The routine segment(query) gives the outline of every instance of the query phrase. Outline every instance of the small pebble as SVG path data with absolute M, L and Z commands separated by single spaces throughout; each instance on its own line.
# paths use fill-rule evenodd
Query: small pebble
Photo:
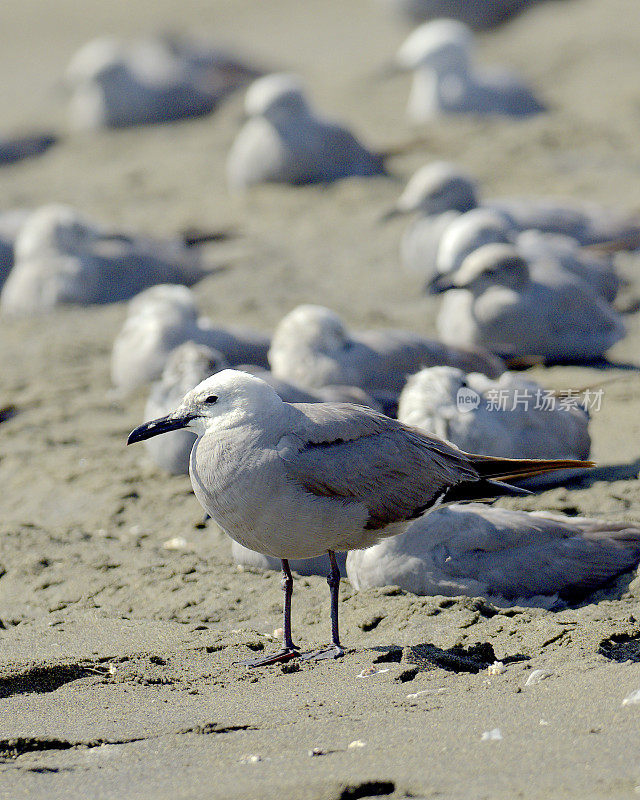
M 502 734 L 499 728 L 495 728 L 491 730 L 483 732 L 481 737 L 481 741 L 489 741 L 502 740 L 503 738 Z
M 639 690 L 635 690 L 628 695 L 622 702 L 622 706 L 640 704 L 640 688 Z
M 525 686 L 535 685 L 539 683 L 543 680 L 551 677 L 553 673 L 546 671 L 542 669 L 537 669 L 532 671 L 525 682 Z
M 283 628 L 278 628 L 274 629 L 272 634 L 273 638 L 278 639 L 282 638 L 284 633 Z
M 439 694 L 443 693 L 447 691 L 445 687 L 441 687 L 437 689 L 429 689 L 419 690 L 418 692 L 406 695 L 406 699 L 410 700 L 414 700 L 424 695 L 429 694 Z
M 309 757 L 313 757 L 322 755 L 326 754 L 324 750 L 318 747 L 314 747 L 314 748 L 309 750 L 308 753 Z
M 496 661 L 488 667 L 488 674 L 492 676 L 496 675 L 500 675 L 506 672 L 506 668 L 503 662 L 499 661 Z
M 263 761 L 262 756 L 258 754 L 254 754 L 246 756 L 241 759 L 241 763 L 257 763 Z
M 183 537 L 174 537 L 167 540 L 163 543 L 163 548 L 167 550 L 184 550 L 189 546 L 187 540 Z
M 355 740 L 351 742 L 350 742 L 347 749 L 351 749 L 362 748 L 366 746 L 365 742 L 361 740 Z

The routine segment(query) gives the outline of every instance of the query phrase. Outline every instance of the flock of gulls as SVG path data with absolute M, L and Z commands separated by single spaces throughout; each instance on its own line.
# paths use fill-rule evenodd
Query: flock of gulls
M 437 160 L 419 169 L 378 223 L 405 216 L 407 225 L 398 242 L 400 263 L 424 279 L 425 292 L 443 295 L 437 320 L 438 341 L 407 330 L 351 330 L 332 309 L 309 303 L 290 310 L 271 334 L 240 327 L 222 327 L 199 310 L 191 287 L 215 271 L 202 254 L 198 237 L 155 238 L 110 227 L 70 207 L 55 204 L 0 213 L 0 315 L 44 314 L 61 306 L 128 302 L 126 319 L 112 346 L 111 378 L 120 397 L 146 390 L 145 421 L 129 435 L 129 443 L 144 441 L 148 456 L 167 473 L 190 474 L 194 493 L 208 515 L 231 537 L 234 561 L 245 566 L 282 569 L 285 595 L 283 649 L 249 663 L 255 666 L 302 656 L 291 635 L 292 572 L 329 575 L 332 646 L 304 657 L 331 658 L 344 654 L 338 632 L 338 584 L 344 571 L 356 589 L 393 584 L 418 594 L 483 595 L 500 604 L 534 604 L 550 608 L 582 596 L 640 561 L 640 528 L 622 523 L 493 507 L 477 501 L 527 493 L 534 487 L 580 474 L 590 467 L 589 408 L 511 370 L 532 364 L 607 362 L 607 351 L 625 335 L 625 323 L 613 304 L 624 282 L 616 270 L 616 252 L 640 245 L 640 220 L 593 204 L 532 197 L 484 199 L 475 178 L 456 164 Z M 243 91 L 246 119 L 228 153 L 227 178 L 230 192 L 246 192 L 258 184 L 273 182 L 294 186 L 387 174 L 386 155 L 369 149 L 343 124 L 316 110 L 299 75 L 269 72 L 198 39 L 165 35 L 125 41 L 109 36 L 89 42 L 72 58 L 65 75 L 72 129 L 121 128 L 209 114 L 233 92 Z M 499 24 L 528 4 L 525 0 L 475 2 L 400 0 L 385 3 L 416 26 L 398 50 L 393 69 L 413 72 L 406 117 L 418 124 L 452 114 L 519 117 L 545 113 L 546 105 L 517 75 L 475 64 L 473 29 Z M 55 147 L 56 135 L 0 140 L 0 162 L 11 163 Z

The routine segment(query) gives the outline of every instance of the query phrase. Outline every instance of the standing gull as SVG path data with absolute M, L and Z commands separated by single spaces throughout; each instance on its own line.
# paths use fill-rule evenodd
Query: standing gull
M 372 176 L 385 174 L 383 155 L 369 150 L 344 126 L 316 114 L 307 101 L 301 82 L 294 75 L 279 73 L 265 76 L 253 83 L 246 93 L 245 106 L 247 121 L 238 134 L 230 150 L 227 162 L 228 185 L 235 190 L 242 190 L 254 185 L 268 182 L 285 183 L 296 185 L 330 182 L 351 176 Z
M 194 492 L 204 509 L 227 534 L 246 547 L 281 559 L 285 594 L 283 648 L 278 653 L 248 662 L 252 667 L 287 660 L 300 655 L 291 637 L 291 599 L 293 584 L 289 558 L 312 558 L 327 552 L 332 566 L 328 581 L 331 599 L 332 647 L 307 656 L 314 659 L 334 658 L 344 655 L 338 633 L 338 592 L 340 575 L 334 552 L 365 548 L 386 537 L 404 532 L 408 522 L 443 503 L 523 492 L 503 481 L 537 475 L 557 469 L 592 465 L 588 462 L 513 460 L 464 453 L 451 444 L 363 407 L 341 403 L 286 404 L 267 383 L 246 373 L 226 369 L 190 390 L 174 412 L 140 426 L 129 434 L 128 445 L 163 433 L 188 427 L 198 435 L 191 453 L 190 474 Z

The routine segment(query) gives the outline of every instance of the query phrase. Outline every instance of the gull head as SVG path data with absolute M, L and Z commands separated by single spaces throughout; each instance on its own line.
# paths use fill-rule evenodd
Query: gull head
M 50 204 L 39 208 L 31 214 L 22 227 L 16 241 L 15 248 L 16 260 L 26 260 L 52 254 L 84 255 L 104 235 L 104 231 L 71 207 L 58 204 Z
M 225 356 L 219 351 L 192 341 L 188 341 L 173 349 L 168 358 L 161 377 L 161 383 L 167 387 L 182 387 L 182 393 L 193 387 L 204 379 L 217 373 L 229 366 Z
M 104 36 L 92 40 L 83 45 L 72 58 L 65 72 L 65 82 L 71 87 L 92 81 L 115 63 L 122 63 L 123 58 L 126 51 L 126 44 L 114 36 Z
M 396 204 L 396 208 L 399 213 L 407 213 L 418 212 L 424 215 L 440 214 L 450 210 L 456 210 L 464 213 L 478 206 L 478 195 L 476 183 L 470 175 L 454 164 L 446 161 L 435 161 L 422 167 L 411 177 Z
M 187 321 L 196 322 L 198 318 L 198 311 L 193 293 L 185 286 L 178 284 L 157 284 L 134 296 L 129 302 L 127 308 L 128 318 L 140 315 L 152 316 L 162 320 L 166 315 Z
M 444 72 L 467 67 L 473 46 L 473 35 L 471 29 L 463 23 L 449 19 L 439 19 L 419 25 L 406 39 L 396 54 L 396 62 L 401 69 L 410 70 L 421 68 L 429 68 Z
M 430 284 L 430 291 L 435 294 L 458 288 L 466 289 L 476 296 L 495 286 L 500 286 L 520 292 L 529 282 L 530 278 L 528 263 L 512 245 L 497 243 L 484 245 L 471 253 L 464 259 L 459 269 L 452 273 L 438 275 Z
M 438 248 L 436 260 L 436 268 L 440 273 L 453 272 L 459 268 L 467 255 L 487 244 L 501 243 L 508 244 L 510 240 L 510 230 L 507 220 L 500 212 L 485 208 L 477 208 L 463 214 L 449 224 L 442 235 Z
M 201 382 L 187 393 L 178 407 L 172 412 L 164 417 L 147 422 L 132 431 L 127 440 L 128 445 L 171 431 L 188 428 L 200 436 L 208 430 L 217 426 L 228 427 L 259 417 L 265 417 L 281 408 L 282 401 L 274 390 L 265 382 L 255 376 L 237 370 L 225 369 Z
M 245 113 L 248 118 L 262 117 L 273 123 L 285 121 L 309 114 L 309 108 L 305 97 L 303 84 L 295 75 L 287 73 L 274 73 L 258 79 L 248 89 L 245 96 Z
M 283 318 L 279 324 L 273 336 L 271 349 L 275 355 L 279 349 L 285 349 L 308 350 L 329 355 L 338 353 L 348 347 L 350 340 L 342 319 L 334 311 L 322 306 L 310 304 L 304 304 L 297 307 Z

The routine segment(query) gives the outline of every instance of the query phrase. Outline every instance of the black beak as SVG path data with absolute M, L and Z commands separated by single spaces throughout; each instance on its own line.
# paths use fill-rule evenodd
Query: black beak
M 425 290 L 428 294 L 435 295 L 443 293 L 452 289 L 458 288 L 451 280 L 450 276 L 445 273 L 440 273 L 425 284 Z
M 147 422 L 136 428 L 129 434 L 127 441 L 127 445 L 145 440 L 164 433 L 184 428 L 196 416 L 192 414 L 177 417 L 170 414 L 164 417 L 151 421 Z

